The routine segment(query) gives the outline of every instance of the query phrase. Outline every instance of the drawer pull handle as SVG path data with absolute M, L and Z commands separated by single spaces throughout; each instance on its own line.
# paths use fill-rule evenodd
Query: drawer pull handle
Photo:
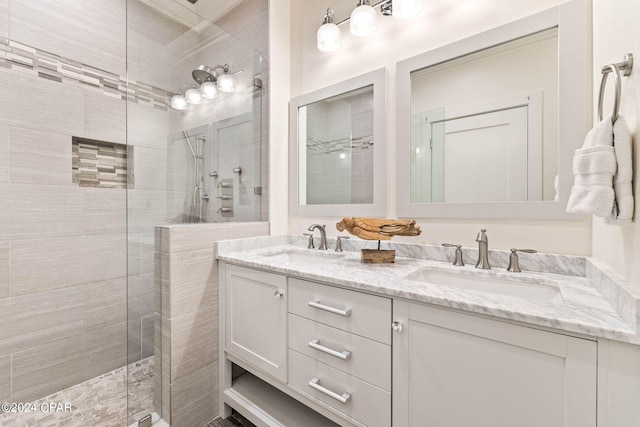
M 351 351 L 345 350 L 341 352 L 327 347 L 320 344 L 320 342 L 318 339 L 314 339 L 308 343 L 308 346 L 312 348 L 340 359 L 343 360 L 349 360 L 351 356 Z
M 343 404 L 347 404 L 351 398 L 351 394 L 346 392 L 341 395 L 330 390 L 324 387 L 319 384 L 320 378 L 315 377 L 310 381 L 309 381 L 308 385 L 318 391 L 338 401 Z
M 346 317 L 350 316 L 351 312 L 351 308 L 344 309 L 340 309 L 325 305 L 315 301 L 309 301 L 308 304 L 311 307 L 321 310 L 340 315 Z

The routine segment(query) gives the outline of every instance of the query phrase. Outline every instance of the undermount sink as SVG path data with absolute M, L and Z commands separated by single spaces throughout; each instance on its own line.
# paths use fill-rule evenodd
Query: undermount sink
M 261 256 L 288 262 L 306 262 L 313 263 L 334 261 L 344 256 L 345 255 L 339 253 L 316 250 L 290 249 L 264 253 Z
M 467 271 L 453 272 L 443 271 L 431 269 L 423 269 L 404 277 L 409 280 L 422 282 L 445 286 L 453 288 L 482 292 L 520 298 L 540 302 L 550 302 L 557 297 L 561 297 L 561 292 L 557 285 L 553 284 L 544 284 L 518 280 L 512 280 L 500 277 L 491 277 L 486 275 L 486 272 L 480 272 L 476 274 L 467 273 Z

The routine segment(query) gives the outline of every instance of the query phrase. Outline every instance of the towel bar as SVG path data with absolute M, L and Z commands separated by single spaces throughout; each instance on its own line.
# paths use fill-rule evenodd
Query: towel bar
M 630 53 L 625 55 L 625 61 L 618 63 L 608 64 L 602 68 L 602 79 L 600 85 L 598 108 L 598 117 L 599 121 L 603 121 L 603 113 L 602 115 L 604 93 L 606 87 L 606 83 L 609 73 L 612 73 L 614 77 L 615 90 L 614 107 L 613 105 L 612 121 L 615 122 L 618 117 L 620 104 L 621 90 L 621 77 L 630 75 L 633 67 L 633 55 Z

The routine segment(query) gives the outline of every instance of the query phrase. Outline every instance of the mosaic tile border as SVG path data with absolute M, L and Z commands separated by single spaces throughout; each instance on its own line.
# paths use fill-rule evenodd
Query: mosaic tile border
M 0 38 L 0 67 L 21 72 L 56 82 L 70 84 L 80 84 L 101 90 L 103 95 L 128 101 L 167 111 L 170 106 L 170 99 L 174 94 L 164 89 L 142 82 L 127 82 L 126 78 L 113 73 L 23 44 L 4 38 Z

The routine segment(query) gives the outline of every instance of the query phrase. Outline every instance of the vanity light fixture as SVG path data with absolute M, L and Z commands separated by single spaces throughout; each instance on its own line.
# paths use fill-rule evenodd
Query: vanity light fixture
M 417 15 L 422 11 L 423 7 L 423 0 L 394 0 L 392 11 L 393 16 L 402 19 L 410 18 Z
M 187 107 L 187 103 L 186 98 L 181 94 L 183 93 L 178 93 L 180 94 L 173 95 L 171 99 L 171 108 L 181 111 L 186 109 Z
M 203 99 L 212 100 L 218 98 L 218 92 L 230 93 L 236 91 L 236 82 L 234 76 L 242 72 L 242 69 L 234 73 L 229 73 L 230 68 L 228 64 L 211 67 L 202 64 L 192 71 L 192 77 L 195 82 L 190 89 L 186 90 L 183 95 L 183 91 L 171 97 L 171 108 L 180 111 L 187 110 L 188 104 L 195 105 L 199 105 L 203 103 Z
M 185 94 L 186 101 L 190 104 L 197 105 L 202 104 L 202 96 L 200 90 L 195 88 L 195 86 L 186 91 Z
M 217 81 L 218 90 L 225 93 L 230 93 L 236 91 L 235 84 L 235 79 L 233 75 L 228 73 L 229 67 L 226 63 L 223 67 L 223 74 L 218 76 Z
M 324 52 L 332 52 L 337 50 L 342 46 L 341 33 L 339 27 L 349 21 L 350 32 L 357 37 L 366 37 L 375 33 L 377 29 L 377 15 L 375 8 L 380 8 L 382 16 L 392 16 L 403 19 L 415 16 L 421 12 L 423 8 L 423 0 L 382 0 L 372 6 L 369 0 L 358 0 L 357 6 L 348 18 L 336 23 L 334 13 L 332 9 L 328 8 L 324 16 L 322 24 L 317 32 L 317 49 Z
M 214 82 L 208 81 L 206 81 L 201 85 L 200 89 L 202 97 L 209 100 L 216 99 L 218 96 L 218 91 L 216 86 Z
M 358 5 L 352 12 L 350 18 L 350 32 L 357 37 L 367 37 L 374 34 L 377 29 L 377 13 L 371 5 L 369 0 L 359 0 Z
M 335 17 L 333 10 L 329 7 L 324 16 L 322 25 L 317 32 L 317 49 L 324 52 L 330 52 L 338 50 L 342 46 L 341 36 L 341 32 L 338 26 L 334 23 Z

